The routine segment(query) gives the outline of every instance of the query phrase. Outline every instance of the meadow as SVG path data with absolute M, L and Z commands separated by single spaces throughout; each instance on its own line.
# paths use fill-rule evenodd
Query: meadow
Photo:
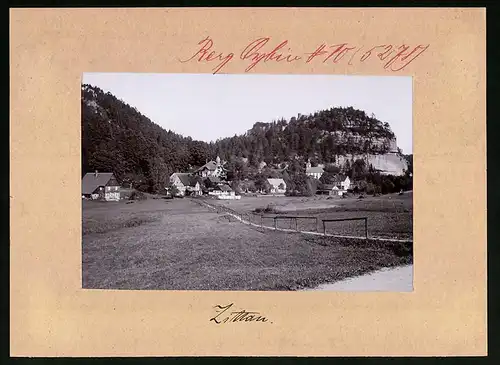
M 239 213 L 245 214 L 247 218 L 253 222 L 270 226 L 274 225 L 273 216 L 287 217 L 299 216 L 304 217 L 318 217 L 317 223 L 314 219 L 297 219 L 297 229 L 305 231 L 314 231 L 323 232 L 322 219 L 360 218 L 365 216 L 367 220 L 369 237 L 413 240 L 413 193 L 410 191 L 403 194 L 390 194 L 378 196 L 367 196 L 359 200 L 359 196 L 346 198 L 329 198 L 325 196 L 301 197 L 269 196 L 255 197 L 249 196 L 239 200 L 225 201 L 215 200 L 209 202 L 227 207 Z M 327 233 L 351 236 L 364 236 L 364 221 L 353 221 L 331 222 L 326 223 Z M 290 228 L 295 229 L 295 220 L 282 218 L 277 221 L 277 228 Z
M 126 201 L 114 202 L 82 201 L 82 288 L 107 289 L 233 290 L 296 290 L 307 288 L 376 270 L 380 268 L 412 264 L 412 243 L 399 243 L 376 240 L 362 240 L 317 236 L 268 230 L 249 226 L 200 205 L 188 198 L 171 200 L 159 199 L 149 199 L 130 203 Z M 309 207 L 310 200 L 302 202 L 300 198 L 255 198 L 245 197 L 238 201 L 216 202 L 231 205 L 246 212 L 276 200 L 278 210 L 283 214 L 298 211 L 291 208 L 303 208 L 302 203 Z M 344 202 L 325 200 L 331 206 L 321 208 L 322 214 L 354 214 L 351 210 L 338 211 Z M 318 213 L 313 209 L 305 209 L 310 214 Z M 347 205 L 342 209 L 353 209 L 354 205 Z M 405 205 L 404 199 L 397 204 Z M 377 223 L 380 229 L 385 225 Z

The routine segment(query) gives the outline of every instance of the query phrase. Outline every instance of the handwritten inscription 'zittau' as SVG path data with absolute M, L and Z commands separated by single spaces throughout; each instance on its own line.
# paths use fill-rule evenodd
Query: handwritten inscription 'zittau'
M 288 41 L 274 42 L 268 37 L 258 38 L 242 48 L 240 53 L 222 52 L 216 49 L 214 42 L 209 36 L 198 43 L 196 48 L 189 58 L 179 61 L 183 63 L 193 61 L 213 65 L 212 70 L 214 74 L 218 73 L 230 62 L 236 58 L 246 63 L 245 73 L 259 65 L 271 62 L 286 64 L 302 62 L 307 64 L 318 63 L 333 65 L 344 62 L 351 66 L 367 62 L 377 62 L 383 69 L 393 72 L 401 71 L 425 52 L 429 48 L 429 44 L 408 45 L 404 44 L 357 45 L 352 45 L 348 43 L 328 44 L 324 43 L 312 49 L 311 52 L 299 54 L 293 52 Z
M 229 323 L 240 322 L 267 322 L 271 323 L 267 318 L 263 316 L 258 312 L 250 312 L 245 310 L 233 311 L 228 311 L 233 307 L 234 303 L 232 303 L 225 306 L 217 305 L 213 308 L 216 308 L 217 315 L 216 315 L 210 319 L 210 322 L 214 322 L 217 324 Z

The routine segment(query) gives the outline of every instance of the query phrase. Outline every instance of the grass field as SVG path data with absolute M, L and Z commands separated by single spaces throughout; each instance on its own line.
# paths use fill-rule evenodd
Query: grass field
M 240 213 L 251 213 L 258 209 L 263 209 L 269 206 L 273 209 L 274 213 L 264 214 L 268 216 L 301 216 L 318 217 L 318 225 L 313 219 L 297 219 L 298 230 L 323 231 L 321 219 L 330 219 L 364 217 L 368 217 L 368 232 L 370 237 L 377 237 L 401 239 L 413 239 L 413 192 L 407 192 L 402 195 L 393 194 L 374 197 L 369 195 L 363 199 L 351 198 L 340 199 L 340 198 L 329 199 L 325 196 L 305 197 L 245 197 L 240 200 L 212 201 L 214 203 L 228 207 Z M 364 236 L 364 221 L 345 221 L 343 222 L 329 222 L 326 227 L 328 233 L 353 236 Z M 287 219 L 279 219 L 277 228 L 295 228 L 295 222 Z M 256 215 L 250 215 L 250 219 L 260 224 L 260 213 Z M 270 226 L 274 224 L 272 219 L 263 219 L 263 224 Z
M 84 288 L 115 289 L 228 290 L 295 290 L 341 279 L 386 267 L 412 263 L 412 244 L 343 239 L 278 232 L 254 228 L 229 219 L 195 203 L 189 199 L 157 200 L 149 199 L 131 204 L 124 202 L 104 202 L 82 201 L 83 234 L 82 247 L 82 284 Z M 231 203 L 241 203 L 245 211 L 252 207 L 243 204 L 259 205 L 245 198 Z M 270 198 L 254 198 L 269 202 Z

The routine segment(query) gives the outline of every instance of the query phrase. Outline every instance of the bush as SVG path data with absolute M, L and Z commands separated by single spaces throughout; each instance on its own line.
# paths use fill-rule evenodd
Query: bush
M 268 204 L 266 208 L 258 208 L 254 209 L 254 212 L 257 213 L 276 213 L 276 211 L 274 205 L 270 204 Z
M 142 192 L 138 191 L 135 191 L 130 195 L 129 200 L 145 200 L 147 199 L 146 195 Z

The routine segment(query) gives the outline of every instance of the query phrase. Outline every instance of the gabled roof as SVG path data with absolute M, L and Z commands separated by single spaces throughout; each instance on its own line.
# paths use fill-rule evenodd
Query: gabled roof
M 85 174 L 82 180 L 82 194 L 92 194 L 97 188 L 101 186 L 105 186 L 109 183 L 111 179 L 115 179 L 113 173 L 107 173 L 97 172 L 97 177 L 95 173 L 89 173 Z
M 217 167 L 216 162 L 212 161 L 210 161 L 195 171 L 197 172 L 201 171 L 205 169 L 207 169 L 211 171 L 214 171 L 216 168 Z
M 324 169 L 321 167 L 317 166 L 315 167 L 310 167 L 306 169 L 306 173 L 324 173 Z
M 268 178 L 267 180 L 272 186 L 277 188 L 280 184 L 283 184 L 283 186 L 286 186 L 284 179 L 280 178 Z
M 214 188 L 214 190 L 218 190 L 228 192 L 228 191 L 232 191 L 231 187 L 230 187 L 226 184 L 221 184 Z
M 172 175 L 176 175 L 184 186 L 195 186 L 197 182 L 192 176 L 190 173 L 175 173 Z
M 220 184 L 220 189 L 223 191 L 232 191 L 231 187 L 225 184 L 221 185 Z
M 214 176 L 210 176 L 205 179 L 209 180 L 212 183 L 220 183 L 221 181 L 219 177 Z

